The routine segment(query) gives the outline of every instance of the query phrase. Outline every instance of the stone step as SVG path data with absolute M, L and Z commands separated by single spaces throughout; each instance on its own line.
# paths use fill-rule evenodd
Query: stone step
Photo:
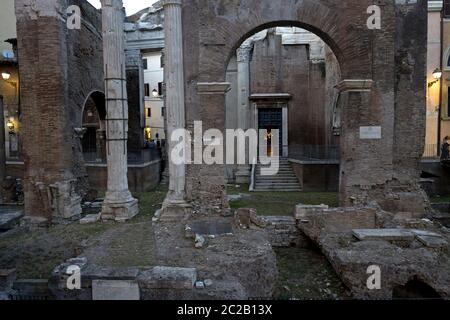
M 298 183 L 297 179 L 293 178 L 295 179 L 288 179 L 290 180 L 282 179 L 258 179 L 256 180 L 256 184 L 268 183 L 285 184 L 289 183 L 298 184 Z
M 255 186 L 256 188 L 261 187 L 274 187 L 285 188 L 289 187 L 300 188 L 300 185 L 297 183 L 256 183 Z
M 299 188 L 291 188 L 293 189 L 287 188 L 255 188 L 255 191 L 260 192 L 274 192 L 272 191 L 281 192 L 300 192 L 303 191 Z

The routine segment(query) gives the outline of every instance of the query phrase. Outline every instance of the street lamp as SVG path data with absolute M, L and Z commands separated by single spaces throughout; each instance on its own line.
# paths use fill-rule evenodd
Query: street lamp
M 152 96 L 154 97 L 158 97 L 159 95 L 159 93 L 155 88 L 152 92 Z
M 433 71 L 433 75 L 434 79 L 438 80 L 441 79 L 442 75 L 442 71 L 438 68 L 437 68 Z
M 11 75 L 9 72 L 2 72 L 2 76 L 3 80 L 8 81 L 10 79 Z
M 435 83 L 439 82 L 439 81 L 442 77 L 442 72 L 440 68 L 436 68 L 433 72 L 432 75 L 435 80 L 429 83 L 428 86 L 429 87 L 433 86 Z

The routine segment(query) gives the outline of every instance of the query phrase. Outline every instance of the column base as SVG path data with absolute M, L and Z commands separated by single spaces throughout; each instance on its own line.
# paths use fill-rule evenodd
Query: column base
M 251 167 L 247 165 L 241 165 L 243 166 L 239 166 L 237 171 L 235 174 L 235 183 L 238 184 L 248 184 L 250 183 Z
M 131 219 L 139 213 L 139 207 L 137 199 L 132 198 L 130 201 L 123 203 L 110 203 L 105 200 L 102 208 L 101 219 L 104 220 L 113 220 L 119 222 L 124 222 Z
M 177 222 L 182 221 L 186 219 L 191 215 L 192 211 L 192 206 L 184 200 L 170 200 L 166 199 L 163 204 L 159 221 L 164 222 Z

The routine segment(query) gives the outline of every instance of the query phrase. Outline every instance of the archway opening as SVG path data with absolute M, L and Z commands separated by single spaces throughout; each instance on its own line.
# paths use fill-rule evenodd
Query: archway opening
M 291 215 L 297 203 L 338 205 L 340 150 L 340 119 L 339 92 L 336 87 L 342 77 L 338 56 L 329 45 L 330 41 L 292 23 L 281 22 L 264 29 L 259 28 L 240 42 L 235 53 L 231 55 L 226 72 L 226 81 L 232 86 L 226 97 L 226 129 L 256 129 L 258 136 L 258 152 L 261 156 L 261 144 L 267 144 L 264 152 L 269 156 L 273 155 L 273 149 L 277 149 L 280 158 L 277 171 L 267 176 L 262 174 L 263 165 L 259 164 L 254 165 L 249 158 L 245 164 L 226 165 L 226 176 L 229 186 L 227 192 L 233 194 L 238 185 L 238 193 L 250 190 L 249 197 L 255 198 L 254 204 L 241 199 L 235 203 L 232 199 L 231 206 L 261 206 L 259 213 L 265 215 Z M 263 199 L 267 200 L 272 205 L 265 205 Z M 278 133 L 276 140 L 274 132 Z
M 424 282 L 419 280 L 415 277 L 403 286 L 394 287 L 393 292 L 393 299 L 442 299 L 442 297 L 430 286 Z
M 105 97 L 102 92 L 94 91 L 96 92 L 91 93 L 86 100 L 83 110 L 82 117 L 82 127 L 84 131 L 81 143 L 82 142 L 83 155 L 86 162 L 106 162 L 106 131 L 105 124 L 106 114 Z

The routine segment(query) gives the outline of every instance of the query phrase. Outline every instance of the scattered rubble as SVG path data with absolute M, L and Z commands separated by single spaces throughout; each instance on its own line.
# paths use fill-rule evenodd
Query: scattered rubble
M 449 234 L 442 232 L 442 227 L 438 224 L 433 224 L 405 213 L 396 214 L 385 212 L 376 206 L 353 208 L 326 209 L 310 208 L 306 206 L 298 206 L 296 213 L 297 223 L 302 232 L 319 246 L 343 282 L 352 292 L 355 299 L 395 299 L 394 288 L 405 286 L 414 279 L 418 279 L 431 288 L 442 298 L 450 298 L 450 277 Z M 382 285 L 380 290 L 370 290 L 367 285 L 369 266 L 376 266 L 380 268 Z

